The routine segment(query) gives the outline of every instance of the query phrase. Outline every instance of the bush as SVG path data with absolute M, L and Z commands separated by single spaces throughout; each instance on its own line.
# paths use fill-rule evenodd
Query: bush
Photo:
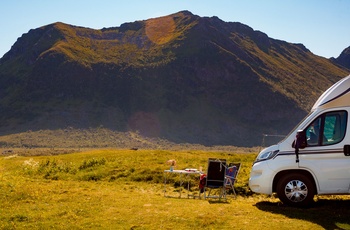
M 103 175 L 101 174 L 92 173 L 84 175 L 83 175 L 81 179 L 81 180 L 86 181 L 98 181 L 102 179 L 103 177 Z
M 97 159 L 93 158 L 91 159 L 82 161 L 84 162 L 79 166 L 79 170 L 82 170 L 94 167 L 95 166 L 101 165 L 105 165 L 106 164 L 106 160 L 105 158 Z
M 47 179 L 59 180 L 59 175 L 57 174 L 65 173 L 63 174 L 71 173 L 69 174 L 74 174 L 77 172 L 76 171 L 72 165 L 65 163 L 58 163 L 57 160 L 53 159 L 55 160 L 47 160 L 40 163 L 38 168 L 37 171 L 40 174 L 44 174 L 44 178 Z

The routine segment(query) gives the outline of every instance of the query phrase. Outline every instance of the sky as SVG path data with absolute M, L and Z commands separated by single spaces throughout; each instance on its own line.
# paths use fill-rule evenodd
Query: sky
M 173 14 L 183 10 L 187 10 L 198 16 L 205 17 L 217 16 L 222 20 L 228 22 L 240 22 L 262 32 L 266 33 L 269 37 L 293 43 L 302 43 L 312 52 L 317 55 L 328 58 L 333 57 L 338 57 L 343 50 L 350 46 L 350 0 L 85 0 L 0 0 L 0 57 L 9 51 L 18 38 L 32 29 L 57 22 L 61 22 L 73 25 L 97 29 L 112 27 L 117 27 L 126 22 L 131 22 Z

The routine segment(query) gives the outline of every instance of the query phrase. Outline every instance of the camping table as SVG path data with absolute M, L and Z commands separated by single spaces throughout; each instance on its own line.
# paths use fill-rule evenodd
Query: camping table
M 196 170 L 189 170 L 185 169 L 187 170 L 164 170 L 164 196 L 166 196 L 166 189 L 167 177 L 171 174 L 179 174 L 180 178 L 179 184 L 180 182 L 179 188 L 180 186 L 179 194 L 179 198 L 181 198 L 182 185 L 184 184 L 185 180 L 186 180 L 189 182 L 189 176 L 192 175 L 199 175 L 203 174 L 203 172 Z M 191 195 L 189 193 L 189 184 L 188 182 L 187 189 L 187 195 L 188 199 Z

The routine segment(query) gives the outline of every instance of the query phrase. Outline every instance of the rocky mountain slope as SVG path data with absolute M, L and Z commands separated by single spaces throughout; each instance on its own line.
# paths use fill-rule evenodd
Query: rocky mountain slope
M 350 69 L 350 46 L 348 47 L 340 54 L 338 58 L 335 59 L 335 61 L 336 63 L 349 69 Z
M 196 143 L 208 146 L 217 145 L 254 146 L 261 144 L 262 134 L 286 134 L 309 110 L 319 95 L 332 84 L 349 73 L 349 69 L 323 57 L 316 56 L 301 44 L 295 44 L 271 38 L 262 32 L 254 30 L 248 26 L 237 22 L 225 22 L 216 17 L 199 17 L 187 11 L 183 11 L 172 15 L 124 24 L 119 27 L 107 28 L 97 30 L 69 25 L 59 22 L 31 30 L 18 39 L 9 52 L 0 59 L 0 131 L 3 135 L 30 130 L 53 130 L 68 127 L 80 129 L 102 127 L 120 132 L 135 131 L 147 137 L 158 137 L 177 143 Z

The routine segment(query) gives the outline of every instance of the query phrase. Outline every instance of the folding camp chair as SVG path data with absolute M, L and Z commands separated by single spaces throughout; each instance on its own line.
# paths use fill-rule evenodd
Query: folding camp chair
M 226 160 L 222 159 L 217 159 L 209 158 L 208 161 L 208 165 L 206 179 L 206 183 L 204 189 L 204 199 L 209 198 L 217 198 L 221 199 L 222 198 L 226 199 L 225 184 L 224 186 L 225 181 L 226 167 Z M 218 189 L 219 194 L 217 195 L 211 195 L 212 189 Z M 206 191 L 208 191 L 208 195 L 206 195 Z
M 233 193 L 235 198 L 236 198 L 236 193 L 234 187 L 235 182 L 240 168 L 241 167 L 241 163 L 230 163 L 227 169 L 226 168 L 225 185 L 225 195 L 227 195 L 227 190 L 229 190 L 231 189 Z

